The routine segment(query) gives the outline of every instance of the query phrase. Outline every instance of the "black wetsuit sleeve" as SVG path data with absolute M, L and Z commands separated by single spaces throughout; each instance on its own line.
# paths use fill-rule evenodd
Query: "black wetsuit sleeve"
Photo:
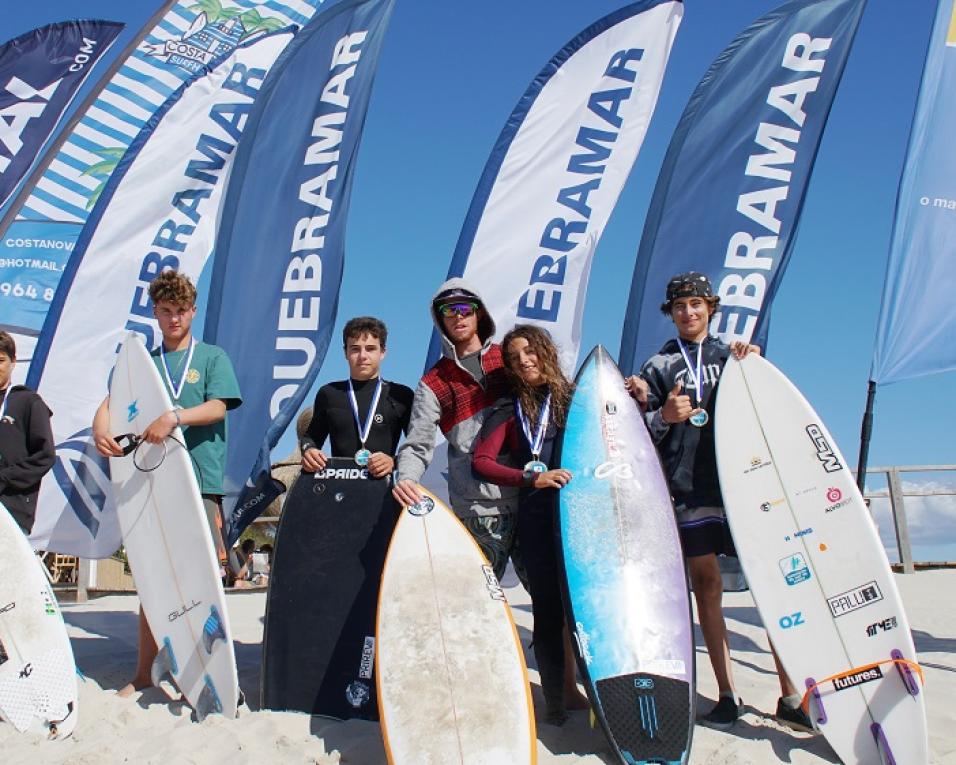
M 394 395 L 395 399 L 398 404 L 399 416 L 399 426 L 402 434 L 407 435 L 411 416 L 412 405 L 414 397 L 414 391 L 406 386 L 399 385 L 395 387 Z
M 308 448 L 321 448 L 327 439 L 329 434 L 327 390 L 324 385 L 316 394 L 313 406 L 312 419 L 302 440 L 301 449 L 304 453 Z

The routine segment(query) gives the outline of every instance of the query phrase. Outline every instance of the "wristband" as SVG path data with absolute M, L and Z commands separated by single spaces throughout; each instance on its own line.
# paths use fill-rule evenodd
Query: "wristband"
M 181 427 L 181 420 L 178 408 L 173 408 L 175 409 L 171 410 L 175 417 L 176 421 L 176 425 L 177 427 Z

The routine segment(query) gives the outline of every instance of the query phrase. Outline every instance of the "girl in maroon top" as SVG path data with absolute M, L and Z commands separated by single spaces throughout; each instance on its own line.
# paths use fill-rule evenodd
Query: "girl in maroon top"
M 528 574 L 534 621 L 533 644 L 546 704 L 546 722 L 559 725 L 567 719 L 565 700 L 565 642 L 563 636 L 565 620 L 559 581 L 559 569 L 556 552 L 556 517 L 557 491 L 571 480 L 571 473 L 553 464 L 552 454 L 555 438 L 565 421 L 572 385 L 560 370 L 556 347 L 546 331 L 530 325 L 518 325 L 504 337 L 501 344 L 506 372 L 513 394 L 511 398 L 501 401 L 486 421 L 473 454 L 473 467 L 482 478 L 498 485 L 520 487 L 517 526 L 518 541 Z

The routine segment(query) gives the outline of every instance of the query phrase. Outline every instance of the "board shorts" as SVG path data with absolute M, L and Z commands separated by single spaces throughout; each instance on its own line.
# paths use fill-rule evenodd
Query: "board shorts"
M 222 499 L 221 495 L 203 494 L 202 500 L 211 537 L 220 566 L 227 566 L 228 556 L 224 543 L 222 531 L 223 527 L 222 504 Z
M 493 569 L 499 581 L 503 578 L 509 557 L 511 559 L 518 577 L 525 589 L 530 591 L 525 568 L 521 560 L 517 530 L 517 516 L 512 513 L 502 515 L 476 516 L 460 519 L 472 536 Z
M 705 507 L 685 508 L 679 507 L 677 514 L 678 528 L 684 556 L 686 558 L 701 556 L 711 554 L 738 557 L 723 508 L 719 507 Z

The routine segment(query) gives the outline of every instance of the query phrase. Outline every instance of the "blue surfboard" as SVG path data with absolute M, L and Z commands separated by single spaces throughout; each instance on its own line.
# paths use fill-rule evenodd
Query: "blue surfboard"
M 560 493 L 560 548 L 565 576 L 566 605 L 572 634 L 576 637 L 579 664 L 594 711 L 621 762 L 633 765 L 648 763 L 675 765 L 687 762 L 693 733 L 695 695 L 693 638 L 687 580 L 670 493 L 658 457 L 635 401 L 626 392 L 622 375 L 605 349 L 599 345 L 591 352 L 578 374 L 561 446 L 561 465 L 572 473 L 572 480 Z

